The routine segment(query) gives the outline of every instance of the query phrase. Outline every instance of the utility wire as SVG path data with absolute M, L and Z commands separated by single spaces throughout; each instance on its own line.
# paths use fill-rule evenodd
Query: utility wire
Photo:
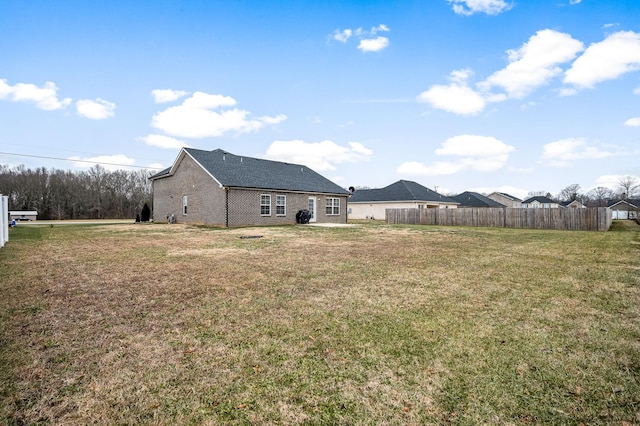
M 125 167 L 158 170 L 162 170 L 161 168 L 121 164 L 104 162 L 88 160 L 74 159 L 62 158 L 58 157 L 44 156 L 24 154 L 20 154 L 4 152 L 0 152 L 0 155 L 6 155 L 24 157 L 47 159 L 76 162 L 95 164 Z

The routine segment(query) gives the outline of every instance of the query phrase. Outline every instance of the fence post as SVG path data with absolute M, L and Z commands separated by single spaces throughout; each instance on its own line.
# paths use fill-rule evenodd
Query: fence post
M 0 195 L 0 248 L 4 246 L 5 242 L 9 241 L 9 221 L 8 200 L 8 196 Z

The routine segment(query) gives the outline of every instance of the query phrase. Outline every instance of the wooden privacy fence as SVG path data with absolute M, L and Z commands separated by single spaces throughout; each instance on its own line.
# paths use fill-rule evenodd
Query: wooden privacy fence
M 457 226 L 518 228 L 568 230 L 607 231 L 612 223 L 612 212 L 606 208 L 459 208 L 449 209 L 408 208 L 404 209 L 385 209 L 386 224 L 411 224 Z

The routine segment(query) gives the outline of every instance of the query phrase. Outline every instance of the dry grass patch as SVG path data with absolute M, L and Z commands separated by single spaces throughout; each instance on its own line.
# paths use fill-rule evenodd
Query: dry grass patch
M 294 227 L 223 229 L 177 225 L 129 225 L 15 228 L 10 244 L 0 251 L 0 308 L 1 416 L 5 423 L 119 424 L 124 423 L 284 424 L 603 423 L 640 422 L 640 277 L 638 273 L 638 230 L 633 228 L 601 233 L 369 225 L 342 228 Z

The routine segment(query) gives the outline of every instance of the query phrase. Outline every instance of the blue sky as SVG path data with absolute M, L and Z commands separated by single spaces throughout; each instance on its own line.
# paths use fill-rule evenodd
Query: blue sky
M 581 0 L 520 1 L 486 0 L 362 1 L 23 1 L 3 0 L 0 4 L 0 164 L 79 170 L 98 162 L 109 168 L 171 166 L 181 146 L 210 150 L 221 148 L 236 154 L 305 164 L 342 186 L 382 187 L 401 179 L 413 180 L 442 193 L 505 191 L 521 197 L 534 190 L 556 194 L 570 184 L 579 184 L 584 192 L 601 185 L 615 188 L 620 176 L 640 176 L 640 2 L 633 0 L 607 1 Z

